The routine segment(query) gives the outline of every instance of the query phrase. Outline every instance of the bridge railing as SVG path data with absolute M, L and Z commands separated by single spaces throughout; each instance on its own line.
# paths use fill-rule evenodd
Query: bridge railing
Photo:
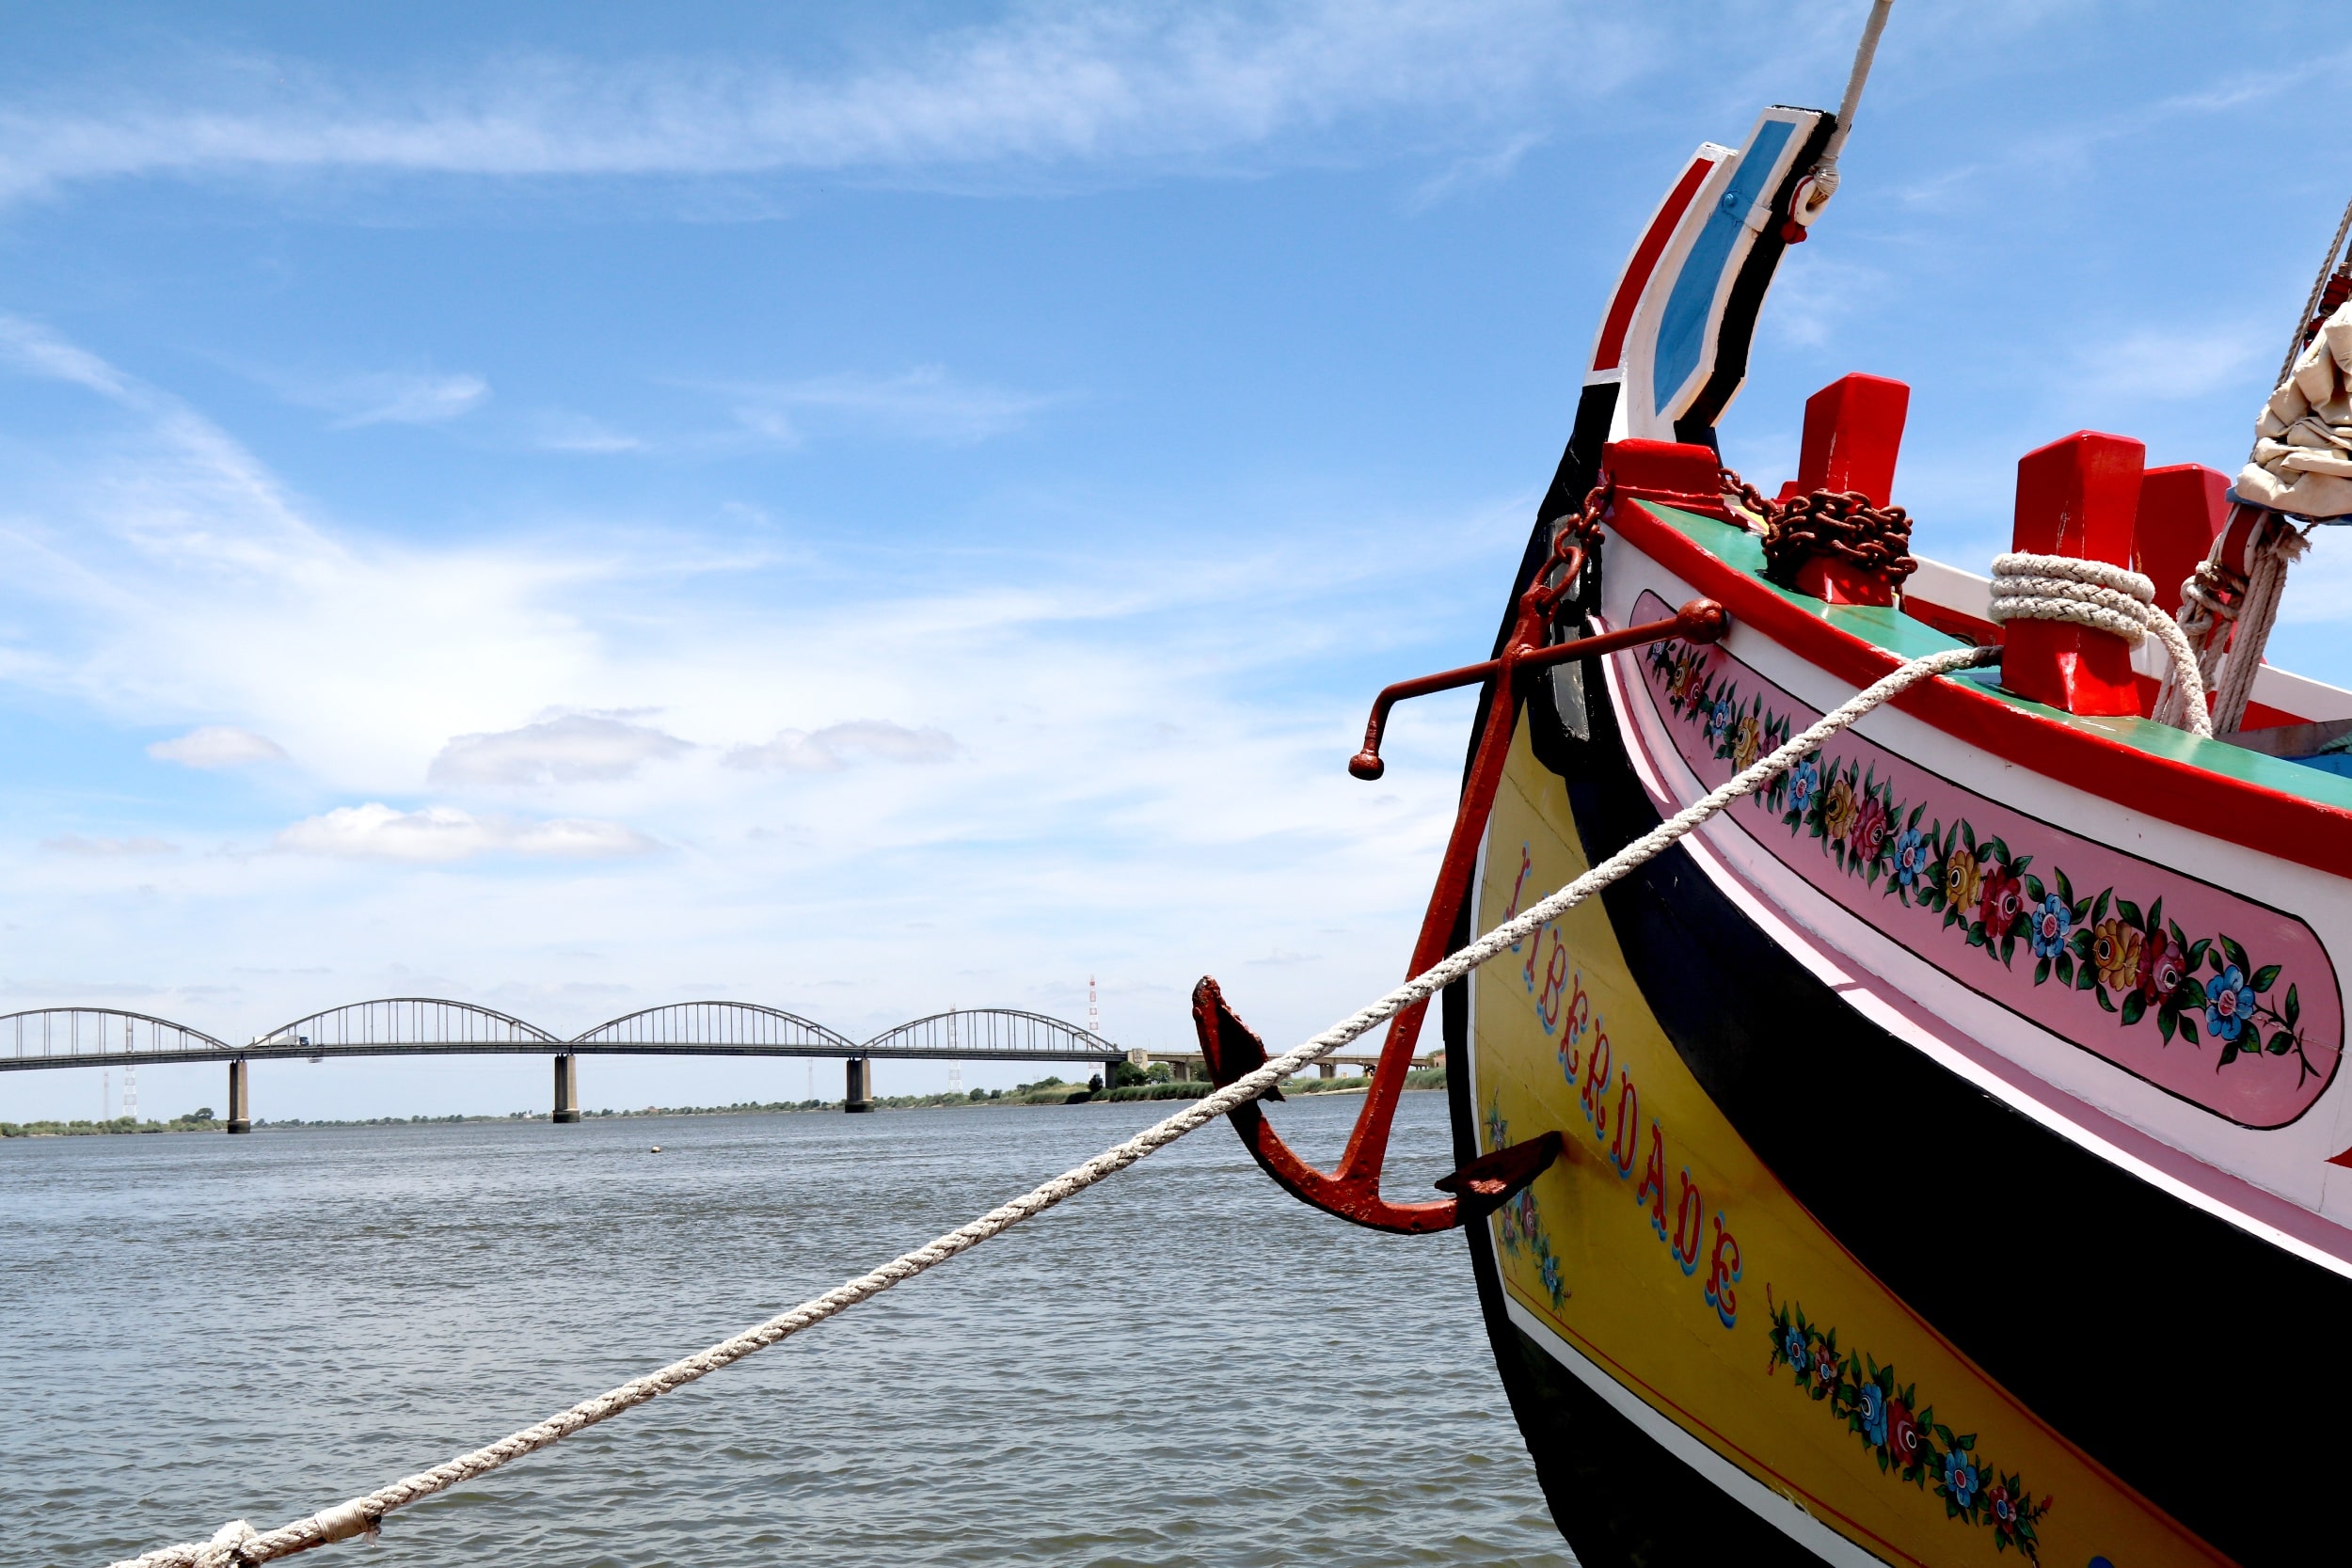
M 305 1016 L 235 1046 L 175 1022 L 113 1008 L 56 1007 L 0 1016 L 0 1069 L 95 1065 L 113 1060 L 149 1062 L 478 1053 L 837 1056 L 1104 1063 L 1125 1053 L 1116 1043 L 1058 1019 L 1017 1009 L 957 1009 L 915 1019 L 861 1042 L 800 1015 L 755 1004 L 707 1001 L 664 1005 L 622 1016 L 568 1039 L 498 1009 L 439 998 L 394 997 L 350 1004 Z
M 949 1010 L 906 1022 L 867 1041 L 858 1050 L 867 1055 L 911 1057 L 997 1055 L 1015 1060 L 1108 1059 L 1124 1054 L 1122 1048 L 1089 1032 L 1051 1017 L 1012 1009 Z
M 617 1018 L 583 1033 L 568 1042 L 570 1050 L 593 1053 L 690 1053 L 730 1054 L 794 1053 L 855 1055 L 857 1044 L 834 1031 L 797 1014 L 758 1005 L 714 1000 L 659 1006 Z
M 115 1058 L 167 1060 L 205 1057 L 229 1049 L 223 1041 L 182 1024 L 144 1014 L 108 1008 L 61 1007 L 28 1010 L 0 1017 L 0 1060 L 12 1065 L 63 1060 L 89 1064 Z
M 560 1037 L 516 1017 L 481 1006 L 436 998 L 398 997 L 350 1004 L 299 1019 L 252 1039 L 246 1049 L 257 1054 L 299 1054 L 305 1050 L 350 1054 L 396 1053 L 406 1051 L 455 1053 L 563 1048 Z

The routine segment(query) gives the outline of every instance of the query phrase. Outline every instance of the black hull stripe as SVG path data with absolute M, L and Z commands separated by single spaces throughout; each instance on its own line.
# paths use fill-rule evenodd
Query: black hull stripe
M 1981 1091 L 1866 1019 L 1752 923 L 1677 847 L 1609 891 L 1603 898 L 1633 978 L 1692 1074 L 1772 1171 L 1879 1280 L 2043 1419 L 2169 1513 L 2243 1563 L 2286 1562 L 2339 1527 L 2331 1437 L 2352 1402 L 2352 1357 L 2338 1338 L 2352 1321 L 2352 1283 L 2135 1178 Z M 1532 687 L 1526 718 L 1539 759 L 1561 776 L 1588 855 L 1599 861 L 1660 822 L 1628 759 L 1597 668 L 1586 670 L 1594 736 L 1582 743 L 1561 728 L 1542 682 Z

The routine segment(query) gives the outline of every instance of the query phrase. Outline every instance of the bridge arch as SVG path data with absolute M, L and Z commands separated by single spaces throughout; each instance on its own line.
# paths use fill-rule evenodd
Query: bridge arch
M 762 1005 L 722 1001 L 697 1001 L 652 1006 L 609 1021 L 572 1038 L 564 1049 L 588 1053 L 665 1054 L 792 1054 L 853 1056 L 862 1053 L 857 1044 L 837 1032 L 797 1014 Z
M 866 1041 L 857 1051 L 866 1055 L 922 1058 L 995 1056 L 1010 1060 L 1047 1061 L 1078 1060 L 1106 1061 L 1125 1054 L 1122 1048 L 1079 1026 L 1044 1015 L 1015 1009 L 954 1009 L 910 1021 Z
M 24 1010 L 0 1017 L 0 1070 L 124 1063 L 197 1061 L 215 1059 L 233 1051 L 225 1042 L 184 1024 L 142 1013 L 102 1007 L 54 1007 Z
M 565 1042 L 542 1028 L 508 1014 L 478 1005 L 439 998 L 396 997 L 348 1004 L 298 1019 L 252 1040 L 237 1053 L 257 1056 L 276 1056 L 563 1052 Z

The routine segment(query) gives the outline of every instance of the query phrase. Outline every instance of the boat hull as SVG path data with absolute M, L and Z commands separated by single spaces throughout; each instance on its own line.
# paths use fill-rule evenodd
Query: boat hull
M 1562 1529 L 1585 1563 L 1760 1560 L 1947 1563 L 2021 1557 L 2068 1564 L 2287 1560 L 2294 1544 L 2329 1528 L 2315 1457 L 2345 1386 L 2344 1358 L 2314 1342 L 2277 1372 L 2217 1363 L 2249 1325 L 2334 1324 L 2352 1307 L 2352 1284 L 2258 1219 L 2222 1212 L 2002 1087 L 1963 1053 L 1932 1048 L 1810 946 L 1779 908 L 1702 843 L 1670 851 L 1457 987 L 1444 1010 L 1457 1142 L 1464 1161 L 1556 1128 L 1569 1151 L 1505 1211 L 1469 1229 L 1497 1361 Z M 1661 815 L 1655 723 L 1639 654 L 1532 684 L 1465 922 L 1486 930 L 1657 824 Z M 2295 1390 L 2273 1400 L 2261 1389 L 2275 1375 Z

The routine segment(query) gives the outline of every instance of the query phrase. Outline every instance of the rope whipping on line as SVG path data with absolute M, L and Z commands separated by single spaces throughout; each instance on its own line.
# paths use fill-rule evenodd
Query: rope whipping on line
M 1777 778 L 1835 735 L 1915 685 L 1940 675 L 1997 661 L 1998 649 L 1967 647 L 1922 657 L 1898 668 L 1719 787 L 1563 888 L 1316 1037 L 1143 1132 L 978 1218 L 836 1288 L 698 1353 L 558 1413 L 504 1438 L 264 1533 L 240 1519 L 224 1525 L 210 1541 L 171 1545 L 116 1564 L 113 1568 L 245 1568 L 375 1531 L 385 1516 L 402 1508 L 492 1471 L 765 1349 L 931 1269 L 1082 1192 L 1245 1103 L 1407 1007 L 1422 1002 L 1568 911 L 1636 870 L 1725 808 Z

